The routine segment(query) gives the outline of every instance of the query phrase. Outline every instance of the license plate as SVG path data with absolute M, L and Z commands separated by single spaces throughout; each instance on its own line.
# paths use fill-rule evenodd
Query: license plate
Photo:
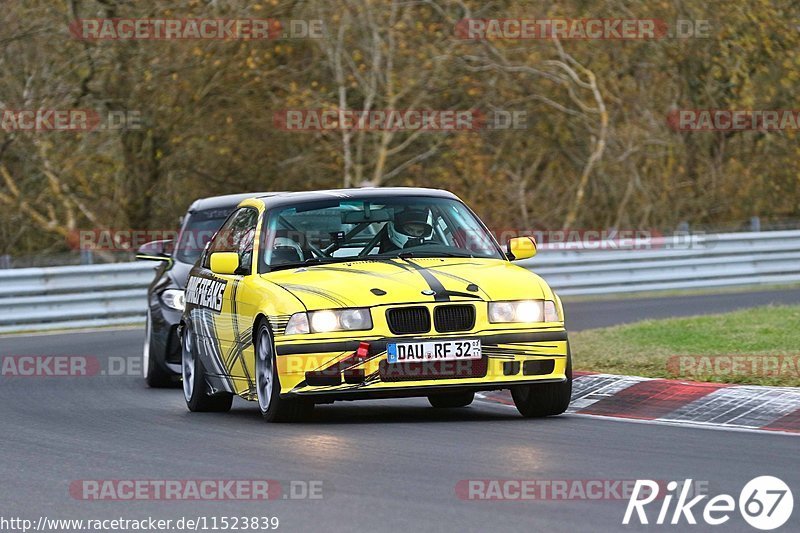
M 389 363 L 421 362 L 428 361 L 447 361 L 480 359 L 482 355 L 481 343 L 479 339 L 472 339 L 468 340 L 455 340 L 397 343 L 387 343 L 387 359 Z

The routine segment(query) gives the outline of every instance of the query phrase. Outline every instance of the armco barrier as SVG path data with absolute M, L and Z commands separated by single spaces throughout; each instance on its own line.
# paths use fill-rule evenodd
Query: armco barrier
M 142 323 L 145 315 L 147 286 L 152 281 L 157 264 L 153 262 L 139 262 L 98 265 L 12 269 L 0 270 L 0 332 L 97 327 L 121 324 Z
M 541 246 L 537 257 L 519 263 L 540 275 L 563 296 L 616 294 L 649 291 L 795 283 L 800 282 L 800 231 L 775 231 L 769 232 L 692 235 L 655 239 L 636 249 L 617 249 L 618 243 L 608 241 L 589 243 L 550 244 Z M 77 328 L 139 323 L 144 321 L 146 288 L 152 279 L 155 263 L 142 262 L 101 265 L 0 270 L 0 332 Z
M 585 249 L 586 244 L 572 245 L 583 249 L 560 249 L 568 246 L 555 245 L 543 246 L 536 257 L 520 263 L 543 277 L 562 295 L 595 295 L 665 290 L 675 290 L 790 283 L 800 282 L 800 230 L 785 231 L 696 235 L 654 239 L 638 249 L 616 250 L 612 247 L 596 251 Z M 594 243 L 599 247 L 605 247 L 606 243 Z

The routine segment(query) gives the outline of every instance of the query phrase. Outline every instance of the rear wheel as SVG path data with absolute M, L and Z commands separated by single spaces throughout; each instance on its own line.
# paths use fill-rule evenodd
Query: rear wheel
M 265 321 L 261 321 L 257 327 L 255 347 L 256 359 L 255 364 L 257 397 L 260 410 L 264 419 L 269 422 L 291 422 L 303 420 L 309 417 L 314 407 L 313 401 L 305 398 L 296 398 L 288 399 L 279 397 L 281 389 L 275 355 L 274 344 L 271 333 Z
M 182 371 L 184 396 L 189 410 L 193 412 L 228 412 L 232 405 L 233 397 L 232 393 L 222 392 L 209 396 L 209 388 L 205 378 L 205 372 L 200 359 L 195 353 L 194 344 L 194 337 L 188 325 L 183 327 L 182 342 Z
M 566 411 L 570 402 L 572 390 L 572 374 L 571 355 L 568 349 L 567 356 L 566 381 L 558 383 L 547 383 L 515 386 L 510 389 L 515 406 L 523 417 L 542 417 L 559 415 Z
M 152 340 L 152 320 L 149 309 L 146 316 L 145 337 L 143 349 L 143 367 L 145 380 L 148 386 L 152 388 L 162 388 L 173 387 L 175 383 L 172 375 L 161 368 L 156 361 L 156 355 Z
M 427 397 L 431 405 L 436 408 L 456 408 L 468 406 L 474 401 L 474 392 L 461 392 L 459 393 L 451 393 L 431 395 Z

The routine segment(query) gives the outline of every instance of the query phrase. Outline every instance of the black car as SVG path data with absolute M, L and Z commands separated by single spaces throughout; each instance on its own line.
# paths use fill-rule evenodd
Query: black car
M 143 362 L 144 376 L 148 385 L 155 388 L 168 387 L 180 381 L 181 367 L 181 351 L 177 328 L 184 306 L 184 291 L 189 272 L 208 242 L 229 215 L 242 200 L 265 193 L 247 193 L 213 197 L 196 200 L 189 208 L 183 219 L 176 243 L 171 240 L 152 241 L 138 248 L 136 259 L 155 260 L 163 262 L 156 270 L 155 277 L 148 289 L 148 303 L 145 338 L 143 350 Z

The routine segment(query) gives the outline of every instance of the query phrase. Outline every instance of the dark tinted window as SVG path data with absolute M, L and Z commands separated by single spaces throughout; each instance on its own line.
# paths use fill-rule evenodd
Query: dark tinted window
M 177 260 L 186 263 L 192 264 L 196 262 L 208 243 L 229 215 L 234 208 L 228 209 L 217 209 L 193 212 L 188 214 L 175 254 Z
M 257 209 L 246 207 L 237 210 L 228 218 L 211 241 L 204 262 L 204 267 L 209 268 L 210 254 L 217 252 L 236 252 L 239 256 L 240 271 L 249 273 L 251 269 L 255 233 L 258 217 Z

